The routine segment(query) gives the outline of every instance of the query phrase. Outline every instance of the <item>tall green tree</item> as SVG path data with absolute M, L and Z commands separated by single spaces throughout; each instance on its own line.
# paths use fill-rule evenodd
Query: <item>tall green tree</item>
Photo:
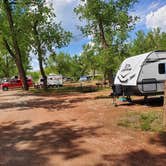
M 106 77 L 107 73 L 111 73 L 113 69 L 111 63 L 113 63 L 112 59 L 116 56 L 124 53 L 124 50 L 123 45 L 125 41 L 128 36 L 128 32 L 133 28 L 134 24 L 137 19 L 137 17 L 133 17 L 129 15 L 129 11 L 132 6 L 138 1 L 136 0 L 126 0 L 128 1 L 120 0 L 109 0 L 105 1 L 101 0 L 82 0 L 82 2 L 79 6 L 75 8 L 75 12 L 78 16 L 80 20 L 84 20 L 86 21 L 86 25 L 80 28 L 85 36 L 91 36 L 93 41 L 98 49 L 98 53 L 102 56 L 101 57 L 102 62 L 101 63 L 104 68 L 103 69 L 104 76 Z
M 80 56 L 76 55 L 75 54 L 72 58 L 71 74 L 71 75 L 75 80 L 79 80 L 77 79 L 81 78 L 79 77 L 84 75 L 88 73 L 86 73 L 86 68 L 87 64 L 85 64 L 82 60 Z
M 38 56 L 39 66 L 41 74 L 44 79 L 44 87 L 46 90 L 47 86 L 47 79 L 46 74 L 44 68 L 44 62 L 45 62 L 48 55 L 56 51 L 56 48 L 60 48 L 67 45 L 70 41 L 71 35 L 71 33 L 66 31 L 62 28 L 61 24 L 55 22 L 55 13 L 53 12 L 53 8 L 47 5 L 45 0 L 30 1 L 26 0 L 29 5 L 29 14 L 30 26 L 32 30 L 31 34 L 30 32 L 31 38 L 31 42 L 33 50 L 34 53 Z
M 98 55 L 93 47 L 93 43 L 89 43 L 89 44 L 83 46 L 83 51 L 80 56 L 80 58 L 82 62 L 83 63 L 85 64 L 84 67 L 86 71 L 86 72 L 90 74 L 90 72 L 93 76 L 94 79 L 95 76 L 97 71 L 99 71 L 99 60 L 100 60 Z
M 20 41 L 19 43 L 20 36 L 22 36 L 20 32 L 21 31 L 23 30 L 20 25 L 21 24 L 18 24 L 16 17 L 17 19 L 20 15 L 20 18 L 22 18 L 22 14 L 18 12 L 17 7 L 20 5 L 16 5 L 12 3 L 13 1 L 6 0 L 2 0 L 0 4 L 0 10 L 1 8 L 0 15 L 0 27 L 1 41 L 0 43 L 2 44 L 1 46 L 6 48 L 11 56 L 15 62 L 21 79 L 22 79 L 24 89 L 27 90 L 28 90 L 28 85 L 26 79 L 26 74 L 23 63 L 23 56 L 21 50 Z M 14 9 L 12 8 L 15 7 Z

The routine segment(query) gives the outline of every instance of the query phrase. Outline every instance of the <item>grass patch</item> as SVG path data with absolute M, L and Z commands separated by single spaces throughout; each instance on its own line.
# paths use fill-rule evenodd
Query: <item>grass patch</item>
M 152 111 L 148 112 L 144 112 L 142 113 L 136 112 L 128 113 L 123 117 L 119 120 L 118 124 L 119 126 L 128 127 L 135 129 L 138 129 L 144 131 L 156 131 L 158 132 L 163 130 L 162 121 L 162 111 Z
M 81 86 L 83 87 L 79 86 L 62 86 L 64 87 L 54 88 L 48 88 L 46 91 L 42 89 L 32 89 L 31 92 L 37 94 L 45 94 L 58 93 L 62 94 L 71 93 L 76 93 L 74 92 L 81 93 L 87 93 L 96 92 L 104 89 L 102 88 L 98 88 L 94 86 Z

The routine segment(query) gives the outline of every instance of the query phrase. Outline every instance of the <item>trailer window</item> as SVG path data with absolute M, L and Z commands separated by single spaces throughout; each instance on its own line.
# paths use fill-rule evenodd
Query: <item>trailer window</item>
M 159 74 L 165 74 L 166 72 L 166 64 L 164 63 L 160 63 L 158 67 L 159 71 Z

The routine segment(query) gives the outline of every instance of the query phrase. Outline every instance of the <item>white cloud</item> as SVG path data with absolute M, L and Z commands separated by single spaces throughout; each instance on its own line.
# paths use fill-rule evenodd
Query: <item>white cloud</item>
M 147 28 L 151 28 L 150 29 L 159 27 L 160 29 L 161 27 L 161 30 L 166 32 L 166 5 L 153 12 L 150 12 L 146 17 L 146 24 Z
M 150 9 L 150 11 L 154 10 L 158 8 L 160 4 L 159 2 L 152 2 L 148 8 L 149 11 Z
M 47 0 L 48 3 L 52 3 L 54 10 L 55 8 L 55 13 L 57 17 L 57 21 L 62 23 L 62 27 L 63 26 L 65 30 L 69 30 L 71 32 L 75 35 L 81 34 L 82 33 L 78 30 L 77 26 L 80 25 L 81 25 L 81 23 L 74 12 L 73 9 L 79 4 L 80 0 Z

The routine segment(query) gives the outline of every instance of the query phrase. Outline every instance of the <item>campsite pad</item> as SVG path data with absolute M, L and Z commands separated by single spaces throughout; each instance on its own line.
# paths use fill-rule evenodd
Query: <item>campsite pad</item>
M 133 166 L 145 166 L 149 165 L 150 166 L 166 166 L 166 133 L 158 133 L 137 131 L 132 129 L 121 127 L 117 125 L 119 118 L 129 111 L 136 111 L 161 110 L 162 106 L 160 105 L 154 105 L 152 106 L 142 105 L 140 101 L 133 105 L 129 105 L 128 103 L 121 103 L 118 101 L 121 105 L 117 107 L 112 107 L 112 99 L 108 97 L 109 91 L 90 93 L 78 93 L 63 95 L 59 94 L 43 95 L 34 95 L 19 91 L 10 91 L 6 92 L 0 92 L 0 165 L 5 166 L 36 166 L 40 165 L 45 166 L 110 166 L 114 165 Z

